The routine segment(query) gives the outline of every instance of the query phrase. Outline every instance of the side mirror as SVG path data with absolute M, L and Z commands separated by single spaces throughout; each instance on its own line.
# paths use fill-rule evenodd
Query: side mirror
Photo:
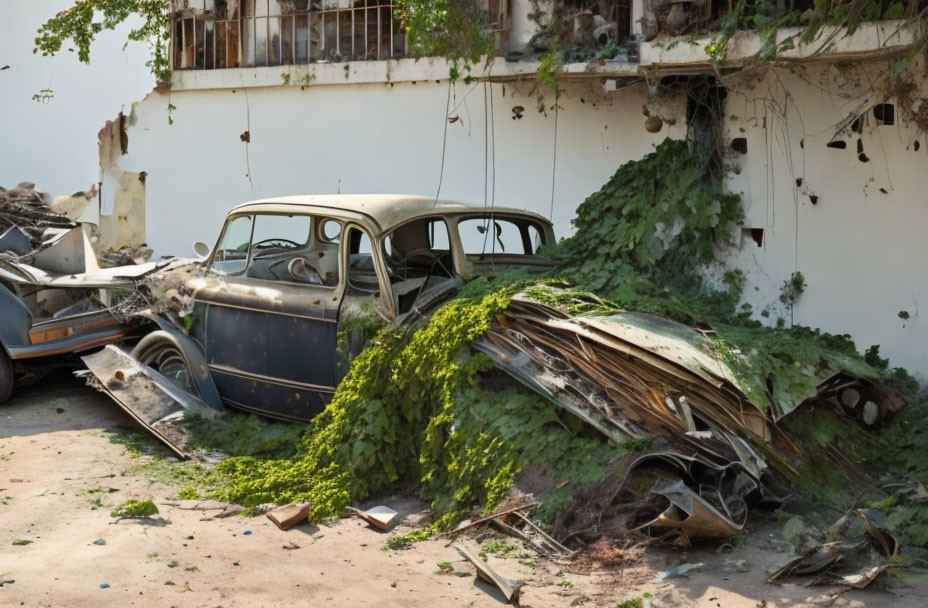
M 196 241 L 193 245 L 193 250 L 197 257 L 201 259 L 205 259 L 210 255 L 211 251 L 210 247 L 205 243 L 201 241 Z

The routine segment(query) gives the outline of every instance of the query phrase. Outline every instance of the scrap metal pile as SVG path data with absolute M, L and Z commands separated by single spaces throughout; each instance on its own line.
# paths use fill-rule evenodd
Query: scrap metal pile
M 14 245 L 12 239 L 17 238 L 14 251 L 22 255 L 41 243 L 45 231 L 50 228 L 68 229 L 75 228 L 78 224 L 66 216 L 52 210 L 48 195 L 34 190 L 34 184 L 23 183 L 13 189 L 7 190 L 0 186 L 0 243 Z
M 776 505 L 780 502 L 771 489 L 799 476 L 806 463 L 800 449 L 780 424 L 775 407 L 765 409 L 752 402 L 711 334 L 656 316 L 632 312 L 605 315 L 570 314 L 555 303 L 556 290 L 548 288 L 520 293 L 475 346 L 522 384 L 585 421 L 616 442 L 654 438 L 647 453 L 627 463 L 622 483 L 594 499 L 599 504 L 566 531 L 561 540 L 578 535 L 589 542 L 606 533 L 600 519 L 634 477 L 648 479 L 647 501 L 637 504 L 627 523 L 631 531 L 684 548 L 697 540 L 727 542 L 744 528 L 751 507 L 763 504 Z M 806 400 L 840 410 L 870 404 L 869 425 L 899 405 L 890 392 L 866 378 L 854 378 L 833 370 L 822 375 L 817 389 Z M 808 562 L 818 560 L 830 567 L 842 552 L 859 552 L 869 544 L 866 537 L 815 548 L 775 577 L 778 581 L 797 573 L 817 571 Z M 874 523 L 881 516 L 870 511 L 859 514 L 871 526 L 871 536 L 892 547 L 882 552 L 885 560 L 867 568 L 870 582 L 898 552 L 898 541 Z M 846 415 L 847 424 L 865 424 Z

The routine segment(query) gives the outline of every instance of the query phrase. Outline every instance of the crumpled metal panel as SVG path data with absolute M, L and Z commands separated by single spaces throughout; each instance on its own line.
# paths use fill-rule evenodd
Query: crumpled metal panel
M 81 358 L 92 376 L 91 384 L 109 396 L 134 419 L 144 426 L 158 439 L 183 459 L 189 457 L 185 451 L 189 438 L 186 429 L 173 423 L 182 418 L 184 410 L 191 410 L 208 417 L 216 413 L 197 397 L 185 391 L 154 370 L 138 362 L 129 355 L 113 345 L 109 345 L 103 350 Z

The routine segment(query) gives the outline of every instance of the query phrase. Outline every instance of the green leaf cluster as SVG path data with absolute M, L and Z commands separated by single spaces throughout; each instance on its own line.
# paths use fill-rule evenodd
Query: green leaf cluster
M 118 506 L 111 512 L 111 516 L 115 518 L 133 518 L 146 517 L 157 514 L 159 511 L 156 505 L 149 499 L 129 499 Z
M 432 56 L 444 57 L 451 60 L 456 67 L 458 63 L 463 63 L 466 69 L 479 62 L 482 57 L 492 57 L 495 53 L 495 37 L 491 29 L 491 22 L 489 13 L 472 0 L 396 0 L 395 5 L 406 32 L 408 49 L 412 55 L 420 57 Z
M 508 304 L 510 290 L 470 299 L 458 298 L 437 311 L 426 326 L 413 332 L 399 327 L 387 327 L 373 340 L 372 344 L 353 360 L 351 369 L 339 385 L 328 408 L 309 425 L 294 458 L 270 460 L 248 457 L 227 459 L 216 468 L 224 482 L 218 496 L 250 506 L 266 502 L 287 503 L 307 500 L 313 503 L 312 520 L 339 514 L 348 504 L 404 484 L 416 483 L 421 476 L 419 456 L 429 418 L 449 405 L 467 384 L 471 382 L 482 361 L 466 356 L 463 349 L 486 330 L 494 315 Z
M 740 197 L 726 192 L 710 172 L 708 151 L 686 141 L 666 139 L 642 159 L 622 165 L 602 188 L 587 198 L 579 207 L 574 221 L 575 234 L 547 252 L 559 265 L 555 274 L 568 278 L 581 289 L 612 298 L 622 305 L 633 302 L 642 304 L 645 312 L 653 311 L 648 299 L 668 300 L 668 290 L 684 299 L 708 295 L 701 269 L 714 262 L 715 244 L 729 242 L 743 217 Z M 683 312 L 686 302 L 669 302 L 665 303 Z M 732 274 L 729 282 L 737 282 L 739 278 Z M 703 316 L 698 311 L 692 310 L 693 316 Z
M 167 81 L 170 76 L 170 0 L 76 0 L 72 6 L 49 19 L 38 29 L 33 53 L 41 52 L 43 56 L 55 56 L 67 42 L 74 45 L 67 50 L 76 51 L 80 61 L 86 63 L 90 62 L 90 47 L 97 36 L 105 30 L 113 30 L 132 16 L 140 17 L 141 24 L 128 33 L 128 40 L 146 42 L 152 56 L 146 64 L 159 82 Z

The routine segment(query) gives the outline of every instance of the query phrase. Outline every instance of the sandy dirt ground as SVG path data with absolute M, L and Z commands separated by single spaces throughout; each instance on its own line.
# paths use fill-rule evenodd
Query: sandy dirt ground
M 177 500 L 178 487 L 157 483 L 130 469 L 144 461 L 110 439 L 113 429 L 135 427 L 132 421 L 106 399 L 75 380 L 63 379 L 18 391 L 8 404 L 0 406 L 0 606 L 175 606 L 179 607 L 366 606 L 428 607 L 441 606 L 503 606 L 506 602 L 496 588 L 475 579 L 473 567 L 462 559 L 446 539 L 422 542 L 407 550 L 383 550 L 387 535 L 351 517 L 318 528 L 305 524 L 284 533 L 263 516 L 214 519 L 215 511 L 193 510 L 194 502 Z M 894 582 L 887 590 L 853 591 L 830 597 L 835 588 L 766 585 L 764 578 L 789 558 L 777 524 L 771 520 L 751 522 L 743 546 L 726 553 L 711 545 L 684 552 L 653 548 L 605 568 L 591 567 L 589 558 L 559 565 L 518 549 L 505 558 L 489 560 L 506 576 L 524 579 L 521 606 L 609 606 L 644 597 L 643 605 L 727 608 L 769 608 L 791 606 L 881 606 L 922 607 L 928 604 L 928 584 L 909 587 Z M 114 521 L 109 510 L 129 498 L 153 497 L 163 520 L 156 522 Z M 405 515 L 397 531 L 407 531 L 425 516 L 422 504 L 412 498 L 383 500 Z M 658 572 L 688 561 L 705 565 L 686 576 L 655 584 Z M 457 541 L 475 549 L 478 541 L 470 538 Z M 438 562 L 451 562 L 450 571 L 441 571 Z

